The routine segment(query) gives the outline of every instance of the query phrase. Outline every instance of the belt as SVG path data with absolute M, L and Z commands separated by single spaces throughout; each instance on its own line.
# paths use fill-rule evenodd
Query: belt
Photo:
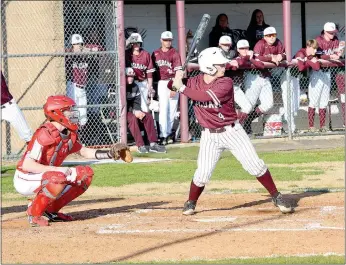
M 7 105 L 9 105 L 13 104 L 12 100 L 9 100 L 11 101 L 4 103 L 5 104 L 1 105 L 1 109 L 3 109 L 7 107 Z
M 203 130 L 207 130 L 211 133 L 222 133 L 226 131 L 226 127 L 223 127 L 219 128 L 210 129 L 206 128 L 203 128 Z M 235 125 L 235 123 L 231 123 L 231 124 L 227 126 L 231 126 L 233 128 Z
M 74 85 L 78 88 L 84 89 L 86 87 L 84 85 L 80 85 L 76 84 Z

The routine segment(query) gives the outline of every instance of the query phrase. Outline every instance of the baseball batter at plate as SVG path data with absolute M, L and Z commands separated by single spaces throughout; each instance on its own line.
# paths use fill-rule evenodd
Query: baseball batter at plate
M 258 100 L 260 101 L 260 105 L 249 115 L 248 122 L 247 126 L 251 126 L 251 122 L 256 118 L 269 111 L 273 106 L 273 93 L 270 78 L 271 75 L 268 69 L 258 70 L 254 73 L 254 71 L 247 73 L 244 83 L 246 91 L 245 93 L 251 104 L 255 106 Z M 254 58 L 259 60 L 263 62 L 269 62 L 274 63 L 278 66 L 281 61 L 286 59 L 286 56 L 284 47 L 280 40 L 277 37 L 276 29 L 273 27 L 269 27 L 264 30 L 264 38 L 257 42 L 254 48 Z
M 318 45 L 316 40 L 313 39 L 306 42 L 306 48 L 302 48 L 295 54 L 294 59 L 296 59 L 298 69 L 291 69 L 290 86 L 290 98 L 288 98 L 288 85 L 287 78 L 285 74 L 282 75 L 281 83 L 283 106 L 284 104 L 284 116 L 286 121 L 291 123 L 291 129 L 293 133 L 297 133 L 297 131 L 294 117 L 297 116 L 300 104 L 300 95 L 301 93 L 300 88 L 300 84 L 301 72 L 303 72 L 310 68 L 314 71 L 318 71 L 320 68 L 320 64 L 316 55 Z M 291 104 L 289 114 L 288 108 L 288 104 Z
M 29 144 L 25 153 L 17 165 L 14 177 L 14 186 L 17 192 L 25 196 L 30 196 L 35 195 L 33 201 L 28 205 L 27 214 L 31 226 L 48 226 L 49 222 L 72 221 L 72 217 L 59 211 L 63 207 L 86 191 L 92 182 L 94 172 L 89 166 L 61 167 L 61 165 L 67 156 L 73 153 L 77 153 L 86 158 L 93 159 L 122 159 L 127 162 L 132 162 L 132 157 L 126 145 L 120 143 L 113 145 L 110 150 L 97 150 L 84 147 L 80 142 L 77 132 L 79 124 L 79 113 L 76 108 L 76 104 L 71 98 L 60 95 L 49 97 L 44 106 L 44 113 L 48 121 L 37 129 Z
M 163 142 L 168 142 L 168 138 L 171 134 L 174 121 L 178 106 L 179 94 L 166 88 L 169 81 L 175 76 L 176 71 L 182 70 L 182 66 L 179 54 L 172 46 L 173 35 L 171 31 L 166 31 L 161 34 L 161 47 L 152 53 L 152 60 L 156 68 L 159 80 L 158 83 L 159 111 L 160 138 L 163 138 Z
M 234 71 L 230 71 L 231 75 L 229 76 L 233 79 L 234 93 L 234 97 L 237 104 L 241 109 L 238 114 L 239 122 L 243 125 L 249 114 L 253 109 L 254 107 L 249 100 L 246 94 L 251 92 L 248 90 L 246 90 L 245 94 L 241 88 L 241 85 L 249 70 L 247 70 L 253 66 L 257 69 L 264 69 L 264 64 L 260 60 L 253 58 L 253 52 L 249 48 L 249 41 L 245 40 L 239 40 L 237 44 L 237 49 L 238 55 L 235 59 L 237 62 L 237 67 L 230 68 Z
M 15 129 L 21 139 L 28 143 L 32 137 L 32 132 L 26 121 L 24 116 L 22 112 L 10 92 L 3 74 L 1 70 L 1 120 L 5 120 L 11 124 Z
M 224 77 L 225 69 L 228 59 L 224 57 L 221 49 L 216 47 L 206 49 L 200 53 L 198 59 L 200 70 L 203 74 L 197 76 L 189 79 L 184 86 L 181 75 L 174 79 L 171 89 L 175 89 L 195 101 L 194 111 L 200 125 L 204 128 L 202 132 L 198 157 L 197 167 L 191 183 L 189 197 L 184 205 L 183 214 L 188 215 L 194 214 L 197 201 L 205 186 L 209 181 L 222 152 L 229 149 L 247 172 L 256 177 L 258 181 L 262 184 L 272 197 L 274 204 L 284 213 L 292 212 L 292 207 L 282 196 L 278 191 L 275 185 L 271 175 L 266 165 L 258 156 L 249 138 L 244 130 L 237 120 L 237 114 L 235 110 L 233 87 L 232 79 L 228 77 Z
M 330 69 L 326 68 L 322 68 L 318 71 L 313 71 L 310 77 L 310 81 L 308 89 L 309 105 L 308 111 L 309 127 L 310 132 L 316 132 L 317 130 L 314 126 L 314 121 L 316 108 L 320 109 L 319 110 L 320 126 L 320 132 L 327 132 L 328 128 L 325 126 L 326 118 L 326 109 L 330 98 L 331 78 L 331 73 Z M 320 55 L 321 59 L 330 60 L 337 60 L 340 58 L 339 49 L 339 41 L 336 35 L 337 31 L 335 23 L 331 22 L 324 23 L 324 29 L 322 35 L 318 36 L 316 40 L 318 44 L 318 52 L 322 54 Z
M 126 67 L 130 67 L 136 72 L 135 82 L 138 86 L 140 90 L 141 94 L 141 107 L 143 112 L 149 112 L 148 103 L 149 98 L 154 95 L 153 84 L 153 73 L 155 70 L 150 54 L 145 50 L 141 47 L 143 41 L 141 35 L 138 33 L 132 33 L 126 42 L 129 43 L 131 48 L 125 51 Z

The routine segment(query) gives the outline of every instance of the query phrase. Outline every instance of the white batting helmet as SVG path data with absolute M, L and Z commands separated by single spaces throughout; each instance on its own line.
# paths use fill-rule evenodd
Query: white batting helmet
M 213 75 L 217 72 L 217 68 L 213 65 L 220 64 L 224 64 L 228 63 L 229 60 L 225 57 L 223 52 L 221 48 L 216 47 L 212 47 L 204 50 L 199 54 L 198 59 L 199 67 L 201 72 L 211 75 Z

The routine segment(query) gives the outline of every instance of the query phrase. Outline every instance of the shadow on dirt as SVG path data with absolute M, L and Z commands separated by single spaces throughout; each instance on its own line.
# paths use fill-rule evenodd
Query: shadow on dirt
M 113 202 L 115 201 L 124 200 L 124 198 L 103 198 L 105 199 L 101 199 L 85 200 L 73 201 L 67 205 L 70 206 L 79 205 L 96 203 Z M 24 212 L 27 210 L 28 205 L 26 203 L 25 205 L 21 205 L 6 207 L 2 207 L 1 209 L 1 213 L 2 215 L 11 213 Z
M 105 263 L 118 262 L 122 262 L 133 259 L 139 256 L 147 253 L 179 244 L 191 241 L 197 242 L 197 240 L 211 236 L 223 232 L 223 230 L 228 229 L 242 228 L 274 220 L 279 220 L 285 218 L 288 214 L 280 214 L 278 213 L 273 216 L 269 216 L 263 215 L 263 218 L 256 220 L 240 224 L 229 224 L 221 228 L 214 231 L 197 235 L 186 237 L 182 239 L 176 240 L 155 246 L 142 249 L 121 257 L 110 260 L 105 261 Z M 299 207 L 299 201 L 304 198 L 317 196 L 330 192 L 327 190 L 322 190 L 318 191 L 311 191 L 294 194 L 290 194 L 283 196 L 295 207 Z M 271 198 L 269 198 L 264 200 L 254 201 L 246 203 L 229 208 L 221 208 L 205 210 L 203 211 L 213 211 L 232 210 L 240 208 L 249 207 L 260 205 L 266 203 L 271 202 Z M 299 213 L 309 211 L 309 209 L 299 209 Z M 176 209 L 176 207 L 173 207 L 169 209 Z
M 328 193 L 330 192 L 326 189 L 327 190 L 311 191 L 301 193 L 291 194 L 284 194 L 283 196 L 294 208 L 299 207 L 299 201 L 304 198 L 318 196 L 322 194 Z M 253 202 L 248 202 L 243 204 L 234 206 L 229 208 L 216 208 L 204 210 L 203 210 L 199 212 L 219 211 L 226 211 L 238 209 L 243 208 L 251 207 L 259 205 L 266 203 L 273 201 L 272 200 L 269 195 L 267 195 L 268 199 L 252 201 Z
M 68 213 L 70 214 L 76 219 L 81 220 L 85 220 L 94 218 L 107 215 L 114 214 L 130 212 L 135 209 L 154 209 L 158 206 L 159 206 L 170 203 L 172 202 L 164 201 L 158 201 L 156 202 L 149 202 L 131 205 L 121 206 L 120 207 L 104 208 L 93 209 L 82 211 L 72 212 Z

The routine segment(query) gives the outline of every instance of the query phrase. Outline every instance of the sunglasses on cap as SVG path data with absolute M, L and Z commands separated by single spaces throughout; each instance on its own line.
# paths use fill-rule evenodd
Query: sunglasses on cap
M 162 41 L 171 42 L 173 40 L 171 39 L 162 39 Z
M 265 37 L 277 37 L 277 35 L 278 34 L 275 33 L 271 34 L 265 35 Z

